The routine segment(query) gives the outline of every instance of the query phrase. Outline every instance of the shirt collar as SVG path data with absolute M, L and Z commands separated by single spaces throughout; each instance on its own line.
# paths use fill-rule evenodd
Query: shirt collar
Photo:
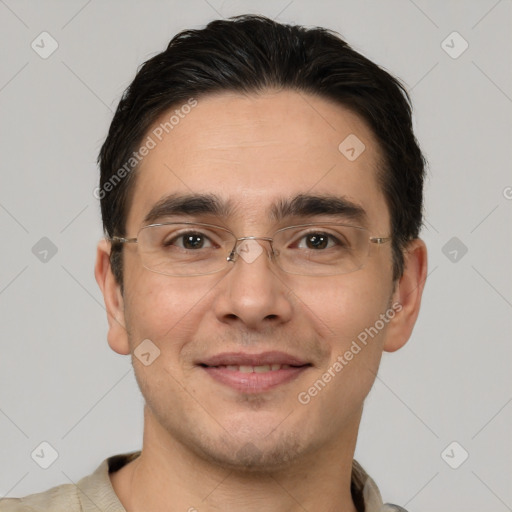
M 77 484 L 82 510 L 84 512 L 126 512 L 114 491 L 109 477 L 109 473 L 116 471 L 139 456 L 141 451 L 133 451 L 128 453 L 115 455 L 104 460 L 92 474 L 81 479 Z M 400 508 L 392 509 L 383 504 L 380 492 L 376 484 L 357 461 L 353 459 L 351 485 L 354 502 L 362 504 L 362 510 L 357 512 L 382 512 L 386 510 L 400 510 Z

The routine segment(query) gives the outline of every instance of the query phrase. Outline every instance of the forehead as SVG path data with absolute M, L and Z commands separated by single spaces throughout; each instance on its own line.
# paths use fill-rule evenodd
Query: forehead
M 127 225 L 129 230 L 142 226 L 144 218 L 154 205 L 168 195 L 212 194 L 232 204 L 233 221 L 248 225 L 261 223 L 280 201 L 302 194 L 338 196 L 361 206 L 375 228 L 388 229 L 388 213 L 384 198 L 377 181 L 377 170 L 380 159 L 380 150 L 370 130 L 360 117 L 345 107 L 312 95 L 290 91 L 280 91 L 247 95 L 228 93 L 202 96 L 174 107 L 160 117 L 148 131 L 144 139 L 151 138 L 153 147 L 143 159 L 137 171 Z

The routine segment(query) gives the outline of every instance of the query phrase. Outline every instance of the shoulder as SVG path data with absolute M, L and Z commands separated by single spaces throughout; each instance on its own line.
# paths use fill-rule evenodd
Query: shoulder
M 45 511 L 60 512 L 81 512 L 82 509 L 77 491 L 77 487 L 73 484 L 64 484 L 52 488 L 46 491 L 25 496 L 21 498 L 4 498 L 0 500 L 0 512 L 41 512 Z
M 0 512 L 98 512 L 98 510 L 113 512 L 125 512 L 123 507 L 112 487 L 109 476 L 110 472 L 116 471 L 140 455 L 140 451 L 130 452 L 130 453 L 115 455 L 104 460 L 93 473 L 84 477 L 75 484 L 69 483 L 60 485 L 43 492 L 32 494 L 18 498 L 0 498 Z
M 368 474 L 358 462 L 354 458 L 352 468 L 352 491 L 355 501 L 360 504 L 360 509 L 366 512 L 408 512 L 402 507 L 388 503 L 383 503 L 380 491 L 376 483 Z

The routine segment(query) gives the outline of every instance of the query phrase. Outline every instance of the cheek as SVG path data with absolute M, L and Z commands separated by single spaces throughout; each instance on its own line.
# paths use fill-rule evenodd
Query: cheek
M 356 418 L 361 409 L 361 405 L 372 387 L 381 357 L 384 329 L 362 341 L 367 329 L 371 328 L 387 310 L 391 289 L 384 286 L 367 272 L 368 279 L 363 273 L 348 274 L 329 281 L 320 286 L 307 286 L 296 290 L 310 312 L 309 318 L 322 328 L 324 334 L 321 340 L 330 355 L 299 391 L 297 398 L 298 403 L 307 407 L 311 417 L 317 417 L 322 424 L 322 429 L 330 431 L 333 436 L 346 425 L 349 418 Z
M 319 379 L 325 383 L 329 382 L 327 392 L 322 394 L 323 398 L 319 400 L 318 405 L 323 401 L 335 407 L 341 404 L 349 409 L 357 407 L 370 390 L 375 378 L 381 358 L 384 335 L 387 324 L 382 322 L 381 317 L 388 310 L 392 289 L 380 283 L 378 277 L 371 272 L 365 274 L 360 272 L 346 275 L 332 279 L 320 286 L 306 286 L 296 291 L 310 312 L 309 317 L 321 329 L 321 342 L 329 356 L 322 365 L 312 383 Z M 319 389 L 324 385 L 319 382 Z
M 315 321 L 325 335 L 325 340 L 329 340 L 332 350 L 341 350 L 348 345 L 362 332 L 375 324 L 381 314 L 387 310 L 391 293 L 391 287 L 384 287 L 368 272 L 365 280 L 360 278 L 365 275 L 359 272 L 341 276 L 327 277 L 314 283 L 305 282 L 299 286 L 294 286 L 294 291 L 310 314 L 312 321 Z
M 203 305 L 208 299 L 209 292 L 213 289 L 216 283 L 213 279 L 201 279 L 196 281 L 157 274 L 148 271 L 144 271 L 131 279 L 130 286 L 127 290 L 125 304 L 125 316 L 132 347 L 147 337 L 163 350 L 163 343 L 173 339 L 175 349 L 179 350 L 188 333 L 192 332 L 202 311 Z

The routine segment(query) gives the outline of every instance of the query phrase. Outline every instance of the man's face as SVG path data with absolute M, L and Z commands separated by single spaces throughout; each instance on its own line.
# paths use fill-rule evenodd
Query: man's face
M 261 242 L 263 253 L 251 263 L 240 258 L 221 272 L 205 276 L 173 277 L 152 272 L 143 267 L 136 244 L 124 245 L 124 321 L 131 353 L 146 338 L 160 349 L 160 354 L 148 367 L 133 357 L 134 369 L 152 421 L 161 426 L 159 431 L 208 460 L 231 467 L 271 468 L 318 451 L 332 449 L 345 436 L 358 430 L 362 404 L 373 383 L 389 328 L 387 322 L 364 346 L 340 367 L 336 365 L 363 331 L 375 325 L 393 301 L 391 244 L 372 245 L 364 268 L 351 273 L 326 277 L 285 274 L 267 256 L 268 242 Z M 211 213 L 175 214 L 158 218 L 154 222 L 201 222 L 225 226 L 238 236 L 270 236 L 281 227 L 312 222 L 351 222 L 342 216 L 322 213 L 280 218 L 270 215 L 273 206 L 302 194 L 343 198 L 363 209 L 366 217 L 357 223 L 368 229 L 371 236 L 389 236 L 391 218 L 376 178 L 379 150 L 371 132 L 358 116 L 338 105 L 310 95 L 283 91 L 247 96 L 226 93 L 197 98 L 198 104 L 145 156 L 137 175 L 126 228 L 128 237 L 136 237 L 149 211 L 166 196 L 211 195 L 233 206 L 228 216 L 219 217 Z M 207 369 L 207 361 L 221 367 L 227 352 L 242 361 L 261 356 L 299 360 L 303 367 L 275 370 L 287 377 L 271 378 L 269 387 L 258 384 L 268 377 L 248 377 L 234 368 Z M 352 162 L 337 147 L 351 133 L 364 143 L 366 149 Z M 315 392 L 307 392 L 319 379 L 324 381 Z M 235 371 L 224 380 L 221 372 Z M 154 126 L 170 117 L 168 112 Z M 330 371 L 331 378 L 321 377 Z

